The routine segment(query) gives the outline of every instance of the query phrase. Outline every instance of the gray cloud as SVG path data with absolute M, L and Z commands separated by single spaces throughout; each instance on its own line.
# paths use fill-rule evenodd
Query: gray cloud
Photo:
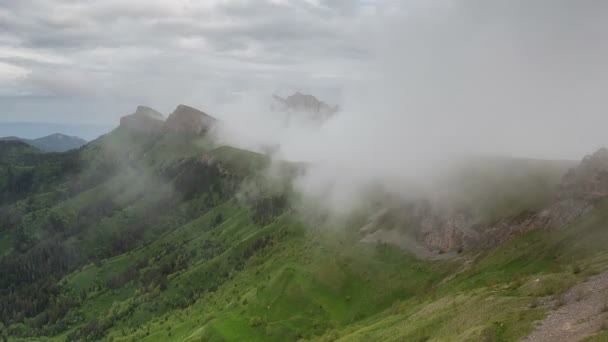
M 363 26 L 369 29 L 362 44 L 373 52 L 369 62 L 361 62 L 359 72 L 368 71 L 361 82 L 344 82 L 341 104 L 344 110 L 319 130 L 284 122 L 280 114 L 268 112 L 255 96 L 222 111 L 230 114 L 221 135 L 227 142 L 248 147 L 258 144 L 280 145 L 279 158 L 309 162 L 313 165 L 297 184 L 300 190 L 318 203 L 340 210 L 350 209 L 360 197 L 359 192 L 375 180 L 392 190 L 407 189 L 407 183 L 430 184 L 463 158 L 481 155 L 577 159 L 608 143 L 605 127 L 608 122 L 608 20 L 608 3 L 603 1 L 540 0 L 536 1 L 512 0 L 498 1 L 476 0 L 460 1 L 438 0 L 385 3 Z
M 140 0 L 122 1 L 22 0 L 24 1 L 0 1 L 0 61 L 11 66 L 12 73 L 0 78 L 0 88 L 5 96 L 55 96 L 68 102 L 83 98 L 112 99 L 117 97 L 133 103 L 144 102 L 167 111 L 178 102 L 209 106 L 222 99 L 231 98 L 230 94 L 253 89 L 267 88 L 269 92 L 286 84 L 293 88 L 314 86 L 321 77 L 328 83 L 321 88 L 336 88 L 345 82 L 362 61 L 369 60 L 369 50 L 359 41 L 362 14 L 356 1 L 318 2 L 302 0 L 280 1 L 207 1 L 201 2 L 164 0 L 144 1 Z M 107 113 L 107 120 L 116 120 L 117 113 Z M 26 75 L 14 72 L 15 67 L 26 71 Z M 13 116 L 27 116 L 29 113 L 12 113 Z

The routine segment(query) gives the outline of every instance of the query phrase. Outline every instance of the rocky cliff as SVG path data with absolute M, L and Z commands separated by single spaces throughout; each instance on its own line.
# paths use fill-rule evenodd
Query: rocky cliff
M 174 112 L 170 114 L 165 124 L 166 130 L 174 132 L 180 132 L 189 134 L 200 135 L 208 132 L 217 120 L 211 116 L 197 109 L 184 105 L 178 105 Z
M 120 126 L 133 131 L 142 132 L 158 132 L 162 131 L 165 123 L 163 115 L 159 112 L 147 106 L 138 106 L 135 113 L 125 116 L 120 119 Z
M 553 200 L 539 211 L 525 211 L 510 217 L 504 217 L 496 222 L 488 224 L 480 217 L 469 210 L 456 208 L 424 200 L 415 200 L 406 205 L 384 211 L 381 218 L 375 221 L 384 221 L 382 226 L 399 231 L 417 243 L 417 251 L 422 248 L 429 252 L 450 252 L 472 248 L 490 248 L 534 229 L 557 229 L 573 222 L 581 216 L 593 209 L 597 201 L 608 196 L 608 149 L 602 148 L 593 154 L 587 156 L 575 167 L 571 169 L 563 176 Z M 369 236 L 380 236 L 377 232 L 369 233 L 372 229 L 367 225 L 363 241 L 372 241 Z M 372 240 L 396 244 L 394 237 L 385 241 L 377 238 Z M 392 224 L 386 225 L 388 219 Z

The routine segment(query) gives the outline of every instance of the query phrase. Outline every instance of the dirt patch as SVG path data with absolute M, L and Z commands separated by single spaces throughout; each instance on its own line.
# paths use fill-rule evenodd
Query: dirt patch
M 557 341 L 564 342 L 579 341 L 600 331 L 608 318 L 608 272 L 602 274 L 591 277 L 586 281 L 576 285 L 567 291 L 558 299 L 553 304 L 559 307 L 549 312 L 546 318 L 539 322 L 536 327 L 534 332 L 522 341 L 529 342 L 541 342 Z

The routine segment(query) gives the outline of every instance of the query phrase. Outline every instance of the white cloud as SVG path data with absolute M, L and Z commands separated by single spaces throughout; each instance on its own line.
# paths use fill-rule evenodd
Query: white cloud
M 31 71 L 25 81 L 2 85 L 11 89 L 11 94 L 28 94 L 32 96 L 60 96 L 71 102 L 73 97 L 120 98 L 132 103 L 145 102 L 166 111 L 181 101 L 212 108 L 232 94 L 254 89 L 305 88 L 319 92 L 340 88 L 343 83 L 361 78 L 362 64 L 369 59 L 370 51 L 364 42 L 366 15 L 354 1 L 323 1 L 313 2 L 302 0 L 270 1 L 223 0 L 198 2 L 166 0 L 142 1 L 117 1 L 24 0 L 17 2 L 0 0 L 0 60 Z M 116 120 L 116 113 L 108 113 L 107 120 Z

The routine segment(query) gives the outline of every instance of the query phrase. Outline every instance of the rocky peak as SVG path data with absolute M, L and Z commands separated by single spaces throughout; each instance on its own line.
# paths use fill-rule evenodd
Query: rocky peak
M 128 129 L 132 131 L 143 132 L 149 132 L 149 133 L 162 131 L 164 124 L 164 118 L 161 113 L 147 106 L 138 106 L 135 113 L 125 116 L 120 119 L 120 126 Z
M 592 154 L 585 156 L 579 165 L 571 170 L 564 176 L 560 189 L 560 198 L 570 198 L 592 200 L 602 197 L 608 196 L 608 149 L 602 148 Z
M 528 230 L 543 228 L 557 228 L 570 224 L 594 208 L 598 199 L 608 197 L 608 149 L 602 148 L 594 153 L 583 158 L 579 165 L 571 169 L 565 174 L 560 184 L 558 195 L 554 202 L 536 214 L 529 217 L 521 222 L 505 221 L 503 232 L 507 230 L 512 237 Z
M 277 104 L 272 108 L 284 111 L 310 114 L 309 115 L 312 120 L 321 122 L 326 120 L 335 114 L 339 110 L 339 106 L 331 106 L 311 95 L 298 92 L 285 98 L 276 95 L 272 96 Z
M 165 125 L 166 129 L 170 131 L 188 133 L 198 135 L 206 133 L 217 120 L 211 116 L 197 109 L 184 105 L 180 104 L 168 118 Z
M 164 116 L 159 112 L 147 106 L 139 105 L 136 110 L 135 114 L 137 115 L 144 116 L 151 118 L 153 118 L 164 121 Z

